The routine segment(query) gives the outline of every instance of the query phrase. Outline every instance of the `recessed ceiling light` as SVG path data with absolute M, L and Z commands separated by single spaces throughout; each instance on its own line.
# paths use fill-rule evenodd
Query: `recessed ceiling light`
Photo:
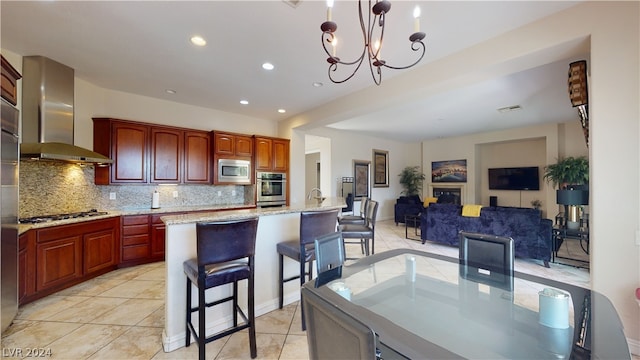
M 323 85 L 323 83 L 321 82 L 314 82 L 312 85 L 315 87 L 322 87 Z
M 262 64 L 262 68 L 266 70 L 272 70 L 274 69 L 274 65 L 268 62 L 266 62 Z
M 169 94 L 176 94 L 176 91 L 172 89 L 166 89 L 165 92 Z
M 240 104 L 244 105 L 248 105 L 249 104 L 248 100 L 242 100 L 241 99 Z
M 280 113 L 284 113 L 287 111 L 284 109 L 278 109 L 278 112 Z
M 200 36 L 197 35 L 190 38 L 191 43 L 197 46 L 205 46 L 206 44 L 206 40 Z

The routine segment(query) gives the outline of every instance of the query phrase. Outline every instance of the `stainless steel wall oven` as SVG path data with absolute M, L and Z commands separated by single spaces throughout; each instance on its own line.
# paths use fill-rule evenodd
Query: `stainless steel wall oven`
M 286 205 L 286 173 L 281 173 L 257 172 L 257 207 L 281 206 Z

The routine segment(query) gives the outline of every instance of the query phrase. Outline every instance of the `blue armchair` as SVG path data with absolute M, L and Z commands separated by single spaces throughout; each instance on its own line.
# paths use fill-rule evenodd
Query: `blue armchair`
M 422 201 L 418 195 L 413 195 L 411 196 L 402 196 L 398 198 L 394 207 L 395 213 L 394 219 L 395 219 L 396 226 L 400 223 L 405 223 L 405 215 L 418 215 L 424 210 Z

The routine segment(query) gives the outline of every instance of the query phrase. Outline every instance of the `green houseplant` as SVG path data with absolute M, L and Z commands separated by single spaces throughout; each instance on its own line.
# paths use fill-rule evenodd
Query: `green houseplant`
M 548 183 L 552 183 L 554 187 L 558 186 L 561 191 L 575 185 L 584 185 L 588 183 L 589 175 L 589 165 L 588 160 L 584 155 L 579 157 L 568 157 L 559 159 L 556 163 L 545 166 L 545 172 L 543 177 Z
M 406 166 L 399 175 L 400 179 L 399 181 L 404 190 L 400 192 L 406 196 L 419 195 L 422 189 L 423 183 L 426 177 L 424 173 L 421 172 L 418 166 Z
M 558 186 L 556 193 L 557 203 L 565 206 L 565 217 L 567 228 L 578 229 L 583 205 L 587 205 L 589 196 L 587 186 L 589 178 L 589 166 L 588 159 L 584 156 L 579 157 L 568 157 L 560 159 L 554 164 L 547 165 L 543 177 L 548 183 L 552 183 L 554 187 Z

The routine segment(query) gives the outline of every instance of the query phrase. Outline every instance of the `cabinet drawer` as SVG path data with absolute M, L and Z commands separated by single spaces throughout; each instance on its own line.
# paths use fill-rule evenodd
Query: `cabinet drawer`
M 149 233 L 145 233 L 143 234 L 127 236 L 124 236 L 123 239 L 122 245 L 125 246 L 144 244 L 148 244 L 149 238 Z
M 147 258 L 149 255 L 149 244 L 143 245 L 129 246 L 122 249 L 122 260 L 127 261 Z
M 149 232 L 149 225 L 147 224 L 142 224 L 140 225 L 135 225 L 123 226 L 123 236 L 137 235 L 146 234 Z
M 123 223 L 122 221 L 123 226 L 136 225 L 144 224 L 148 224 L 148 215 L 133 215 L 129 216 L 124 216 L 123 219 Z

